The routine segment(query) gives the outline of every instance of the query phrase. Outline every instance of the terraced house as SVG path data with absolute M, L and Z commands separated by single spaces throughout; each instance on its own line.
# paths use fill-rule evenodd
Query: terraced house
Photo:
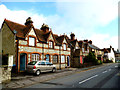
M 52 30 L 49 29 L 48 25 L 43 24 L 40 29 L 36 29 L 33 24 L 33 22 L 30 17 L 27 19 L 26 20 L 25 25 L 22 25 L 12 21 L 5 19 L 3 23 L 1 28 L 2 36 L 2 49 L 3 49 L 2 51 L 4 55 L 7 54 L 13 55 L 14 60 L 13 62 L 15 66 L 16 64 L 16 69 L 19 73 L 20 72 L 25 70 L 28 63 L 28 62 L 32 61 L 43 60 L 49 61 L 56 65 L 58 69 L 59 68 L 63 68 L 71 66 L 70 65 L 70 47 L 68 47 L 68 43 L 64 35 L 59 36 L 55 34 L 53 34 Z

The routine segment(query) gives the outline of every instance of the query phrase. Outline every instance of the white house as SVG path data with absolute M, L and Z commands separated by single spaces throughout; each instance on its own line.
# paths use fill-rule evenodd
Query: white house
M 108 59 L 113 61 L 114 63 L 115 61 L 115 55 L 114 50 L 111 45 L 110 48 L 104 48 L 104 56 L 107 56 Z

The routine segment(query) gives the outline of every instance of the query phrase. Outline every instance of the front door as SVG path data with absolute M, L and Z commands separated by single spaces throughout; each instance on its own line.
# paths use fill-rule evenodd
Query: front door
M 68 67 L 70 62 L 69 61 L 69 56 L 67 56 L 67 65 Z
M 49 54 L 47 54 L 46 57 L 46 61 L 49 61 Z
M 21 54 L 20 55 L 20 71 L 25 71 L 26 67 L 26 55 L 27 54 L 23 53 Z

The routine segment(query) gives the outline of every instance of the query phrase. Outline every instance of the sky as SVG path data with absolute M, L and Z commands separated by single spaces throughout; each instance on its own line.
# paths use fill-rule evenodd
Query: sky
M 118 47 L 118 4 L 119 0 L 1 0 L 0 5 L 0 28 L 5 18 L 12 21 L 22 24 L 24 24 L 27 18 L 30 17 L 32 18 L 34 27 L 40 29 L 42 24 L 44 23 L 48 25 L 52 30 L 54 34 L 62 35 L 63 34 L 70 36 L 71 32 L 75 34 L 75 38 L 79 40 L 83 40 L 85 39 L 92 40 L 93 44 L 97 46 L 102 49 L 103 48 L 109 48 L 111 44 L 111 46 L 116 50 Z

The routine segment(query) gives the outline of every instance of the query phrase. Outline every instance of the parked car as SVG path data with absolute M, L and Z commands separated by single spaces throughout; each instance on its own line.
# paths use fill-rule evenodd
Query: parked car
M 47 61 L 42 60 L 40 61 L 32 61 L 28 63 L 26 70 L 28 73 L 33 73 L 37 75 L 40 75 L 41 72 L 48 72 L 49 71 L 56 72 L 56 66 L 51 63 Z

